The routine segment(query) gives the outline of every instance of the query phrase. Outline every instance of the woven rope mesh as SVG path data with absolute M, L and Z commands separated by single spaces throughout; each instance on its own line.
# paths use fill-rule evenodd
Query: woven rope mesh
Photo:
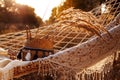
M 81 21 L 78 20 L 82 19 L 77 16 L 85 14 L 87 15 L 82 17 L 89 21 L 90 18 L 90 23 L 94 25 L 98 25 L 100 24 L 104 27 L 106 27 L 116 16 L 116 15 L 120 13 L 120 2 L 117 0 L 108 0 L 103 4 L 101 4 L 106 6 L 105 9 L 108 9 L 101 12 L 101 6 L 98 7 L 94 9 L 89 12 L 82 12 L 81 10 L 77 9 L 78 10 L 71 8 L 69 9 L 60 14 L 61 17 L 58 16 L 58 20 L 53 24 L 48 26 L 40 27 L 38 33 L 37 33 L 41 38 L 47 35 L 52 36 L 54 36 L 54 43 L 55 41 L 54 48 L 55 52 L 58 52 L 77 45 L 82 43 L 88 40 L 89 39 L 94 37 L 94 34 L 91 33 L 86 30 L 81 28 L 79 29 L 75 23 L 79 24 Z M 113 63 L 114 55 L 110 55 L 106 58 L 98 63 L 90 67 L 86 68 L 87 67 L 83 68 L 80 66 L 84 65 L 84 63 L 88 64 L 92 64 L 89 61 L 85 62 L 84 62 L 86 59 L 90 59 L 90 54 L 89 54 L 86 56 L 82 57 L 83 63 L 82 61 L 81 65 L 77 63 L 75 63 L 75 61 L 80 63 L 79 61 L 79 57 L 77 53 L 74 53 L 74 55 L 72 55 L 72 51 L 70 52 L 68 51 L 69 54 L 64 54 L 68 56 L 62 56 L 53 57 L 48 60 L 46 58 L 46 61 L 41 59 L 37 61 L 30 62 L 27 66 L 27 62 L 23 63 L 23 62 L 14 61 L 10 64 L 14 65 L 18 65 L 18 62 L 20 66 L 15 67 L 14 72 L 15 70 L 14 75 L 17 76 L 25 75 L 35 70 L 36 71 L 37 70 L 39 74 L 37 74 L 39 77 L 49 75 L 55 79 L 53 80 L 106 80 L 110 79 L 111 74 L 109 77 L 108 75 L 113 67 L 112 68 Z M 23 47 L 26 39 L 26 31 L 21 31 L 21 32 L 5 34 L 0 36 L 0 47 L 2 47 L 6 49 L 11 49 L 15 51 L 19 51 L 20 48 Z M 8 68 L 8 71 L 6 68 L 6 73 L 4 71 L 3 78 L 1 79 L 5 80 L 12 79 L 13 77 L 13 69 L 9 68 L 11 69 Z M 32 29 L 31 32 L 32 32 L 32 36 L 35 36 L 36 32 L 39 29 Z M 8 73 L 10 74 L 6 75 L 9 77 L 5 77 L 7 72 Z M 95 54 L 91 54 L 95 56 L 97 55 Z M 9 63 L 8 67 L 11 67 Z M 74 57 L 74 60 L 71 59 Z M 84 22 L 84 21 L 82 22 L 83 24 Z M 101 29 L 100 32 L 102 32 Z M 110 54 L 112 52 L 111 50 Z M 72 57 L 72 58 L 70 57 L 71 55 Z M 61 79 L 59 78 L 60 76 L 61 78 Z M 73 13 L 68 13 L 71 12 Z M 74 25 L 71 24 L 73 23 Z M 60 58 L 59 60 L 57 59 Z M 97 57 L 96 60 L 97 62 Z
M 63 20 L 59 20 L 58 23 L 56 20 L 56 23 L 52 25 L 48 26 L 42 27 L 39 28 L 39 32 L 38 33 L 40 37 L 44 37 L 44 36 L 49 34 L 50 35 L 55 37 L 54 40 L 55 44 L 54 45 L 54 50 L 57 51 L 63 50 L 67 48 L 72 47 L 83 42 L 84 42 L 89 39 L 92 35 L 87 32 L 88 31 L 82 30 L 76 31 L 75 27 L 73 25 L 71 26 L 70 27 L 69 23 L 65 23 L 65 21 L 61 22 Z M 104 26 L 105 26 L 112 21 L 115 17 L 120 11 L 120 2 L 117 0 L 109 0 L 103 4 L 106 5 L 105 8 L 104 12 L 101 12 L 101 6 L 98 7 L 94 9 L 89 12 L 91 16 L 91 12 L 92 13 L 98 18 L 98 22 Z M 24 47 L 25 38 L 26 40 L 26 35 L 25 31 L 21 31 L 23 32 L 11 33 L 5 35 L 1 35 L 0 38 L 0 45 L 1 43 L 0 47 L 2 47 L 6 49 L 8 49 L 8 48 L 13 50 L 17 50 L 18 51 L 23 45 Z M 71 10 L 69 9 L 65 11 L 64 12 L 62 12 L 66 14 L 62 15 L 65 20 L 70 17 L 74 17 L 73 20 L 68 19 L 67 21 L 75 22 L 75 21 L 80 18 L 76 17 L 81 15 L 77 14 L 81 11 L 79 10 L 75 10 L 71 9 L 72 13 L 69 13 L 68 15 L 67 11 Z M 38 30 L 34 29 L 32 31 L 33 36 L 35 36 L 35 32 Z M 63 27 L 58 27 L 61 26 Z

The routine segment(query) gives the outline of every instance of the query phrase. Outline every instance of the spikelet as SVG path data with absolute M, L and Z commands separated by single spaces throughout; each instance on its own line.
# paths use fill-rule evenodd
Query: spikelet
M 108 31 L 106 30 L 104 26 L 99 23 L 100 22 L 102 22 L 94 16 L 91 12 L 85 12 L 79 9 L 74 9 L 72 8 L 74 7 L 70 8 L 66 10 L 59 14 L 56 21 L 58 23 L 54 23 L 57 25 L 55 26 L 60 26 L 65 25 L 67 27 L 72 26 L 78 28 L 82 28 L 93 33 L 94 34 L 95 34 L 102 38 L 101 35 L 102 32 L 107 32 L 110 37 L 112 37 Z

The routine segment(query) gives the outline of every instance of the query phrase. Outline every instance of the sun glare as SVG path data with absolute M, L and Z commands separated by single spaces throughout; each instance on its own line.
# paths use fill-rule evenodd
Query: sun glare
M 49 18 L 51 14 L 52 9 L 57 6 L 64 2 L 66 0 L 16 0 L 16 4 L 17 3 L 28 5 L 34 8 L 35 8 L 35 13 L 39 16 L 44 20 L 50 19 Z

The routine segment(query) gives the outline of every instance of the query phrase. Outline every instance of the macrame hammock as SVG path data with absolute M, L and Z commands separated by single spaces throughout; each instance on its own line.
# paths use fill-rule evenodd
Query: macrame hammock
M 88 39 L 84 42 L 79 42 L 76 46 L 68 48 L 69 41 L 66 45 L 58 49 L 54 49 L 54 54 L 47 54 L 46 52 L 47 57 L 41 58 L 43 54 L 44 53 L 38 52 L 40 58 L 37 59 L 32 61 L 6 60 L 6 64 L 1 66 L 0 73 L 0 79 L 3 80 L 16 79 L 16 80 L 25 75 L 29 75 L 31 73 L 37 72 L 37 74 L 41 79 L 46 80 L 47 76 L 49 79 L 56 80 L 107 80 L 111 78 L 112 69 L 113 67 L 113 60 L 119 58 L 113 55 L 115 53 L 120 50 L 120 15 L 118 11 L 116 18 L 114 13 L 113 17 L 114 16 L 115 18 L 111 19 L 111 20 L 109 24 L 103 21 L 99 20 L 93 15 L 90 13 L 93 11 L 89 12 L 85 12 L 78 9 L 76 9 L 70 8 L 70 9 L 63 11 L 58 17 L 58 18 L 54 24 L 50 25 L 42 30 L 45 35 L 51 34 L 50 37 L 50 42 L 49 39 L 48 41 L 49 37 L 38 36 L 33 38 L 31 36 L 29 29 L 28 30 L 28 38 L 26 43 L 25 46 L 29 47 L 42 49 L 41 51 L 45 49 L 46 50 L 53 50 L 53 45 L 56 46 L 61 43 L 60 42 L 60 41 L 56 42 L 53 42 L 53 39 L 57 40 L 58 39 L 57 35 L 63 34 L 64 32 L 68 32 L 61 41 L 70 34 L 70 33 L 75 32 L 79 33 L 73 38 L 77 38 L 80 34 L 79 32 L 84 32 L 88 35 L 81 40 L 81 41 L 88 37 L 89 35 L 89 39 Z M 45 46 L 40 43 L 42 42 L 40 42 L 42 37 L 45 39 L 42 43 L 44 42 Z M 36 53 L 33 51 L 29 52 L 34 55 Z M 120 2 L 118 5 L 118 10 L 120 7 Z M 93 34 L 97 34 L 99 36 L 94 36 Z M 50 30 L 49 32 L 45 32 L 46 30 Z M 22 52 L 26 54 L 25 50 Z M 55 36 L 51 40 L 51 35 L 52 37 Z M 58 34 L 57 31 L 61 31 Z M 113 2 L 110 0 L 109 3 Z M 23 60 L 25 60 L 23 55 Z M 105 25 L 105 28 L 102 26 Z M 38 44 L 39 42 L 41 45 L 40 45 Z M 50 47 L 48 47 L 49 45 L 50 43 Z M 97 16 L 100 17 L 101 15 Z M 33 59 L 32 57 L 31 60 Z M 2 63 L 5 61 L 1 62 Z

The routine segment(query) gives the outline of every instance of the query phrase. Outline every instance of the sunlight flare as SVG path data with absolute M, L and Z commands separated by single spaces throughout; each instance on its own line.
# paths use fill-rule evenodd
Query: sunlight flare
M 49 18 L 50 16 L 53 8 L 59 5 L 65 1 L 66 0 L 16 0 L 16 3 L 27 5 L 32 7 L 35 8 L 35 13 L 39 16 L 44 20 L 50 19 Z

